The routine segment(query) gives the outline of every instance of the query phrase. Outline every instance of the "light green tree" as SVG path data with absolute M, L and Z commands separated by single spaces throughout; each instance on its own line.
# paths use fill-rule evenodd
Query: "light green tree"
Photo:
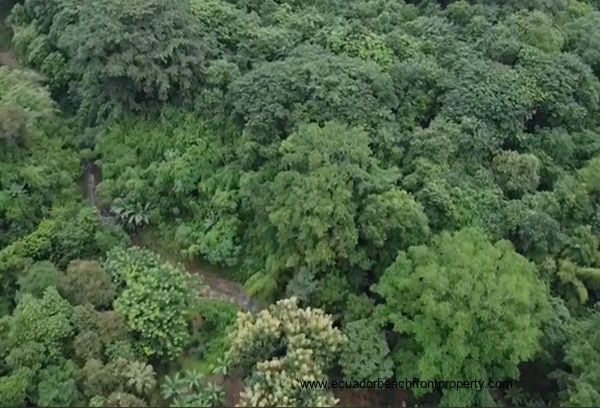
M 54 287 L 48 287 L 41 298 L 36 298 L 29 294 L 24 294 L 7 322 L 6 332 L 2 335 L 10 353 L 6 356 L 10 366 L 15 369 L 24 366 L 32 368 L 39 368 L 60 358 L 65 354 L 65 341 L 74 333 L 71 321 L 72 307 L 66 300 L 62 298 Z M 25 360 L 18 358 L 21 348 L 39 348 L 40 353 L 32 353 L 28 356 L 22 355 Z
M 124 282 L 124 289 L 114 303 L 114 307 L 125 319 L 130 329 L 139 339 L 137 343 L 143 353 L 147 356 L 155 356 L 161 358 L 175 358 L 182 350 L 189 338 L 186 320 L 190 305 L 190 300 L 192 295 L 189 276 L 186 272 L 161 260 L 158 256 L 151 252 L 134 247 L 128 250 L 116 249 L 108 255 L 107 269 L 116 273 L 115 280 Z
M 541 328 L 548 312 L 548 290 L 539 279 L 534 265 L 515 252 L 511 244 L 505 240 L 492 244 L 484 234 L 476 230 L 466 229 L 453 234 L 444 233 L 434 238 L 430 246 L 415 246 L 399 254 L 395 262 L 387 269 L 374 289 L 386 302 L 378 308 L 380 315 L 394 326 L 393 330 L 402 336 L 394 350 L 395 372 L 397 376 L 426 379 L 447 378 L 516 378 L 518 374 L 517 363 L 531 359 L 540 348 Z M 469 390 L 447 391 L 443 392 L 442 403 L 448 405 L 491 404 L 494 397 L 485 390 L 479 393 Z
M 530 154 L 522 154 L 512 151 L 500 151 L 494 158 L 492 163 L 497 181 L 505 193 L 508 197 L 520 196 L 525 193 L 535 191 L 538 185 L 540 177 L 539 175 L 540 163 L 539 159 L 535 156 Z
M 344 332 L 348 339 L 340 355 L 340 361 L 345 379 L 361 381 L 363 379 L 370 379 L 375 380 L 380 379 L 384 380 L 391 377 L 393 373 L 393 363 L 390 354 L 390 350 L 386 340 L 385 335 L 377 321 L 367 318 L 363 318 L 346 324 Z

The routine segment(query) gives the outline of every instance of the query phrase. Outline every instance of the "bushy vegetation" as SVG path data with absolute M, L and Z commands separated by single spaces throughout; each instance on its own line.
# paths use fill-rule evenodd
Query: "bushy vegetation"
M 406 0 L 265 0 L 25 0 L 15 3 L 6 20 L 1 50 L 10 44 L 22 68 L 0 67 L 0 406 L 216 406 L 230 403 L 273 406 L 332 406 L 338 400 L 329 390 L 301 389 L 298 382 L 308 379 L 514 380 L 519 386 L 511 390 L 411 390 L 409 403 L 429 406 L 600 405 L 600 352 L 598 345 L 600 290 L 600 3 L 592 0 Z M 212 285 L 169 259 L 202 261 L 227 270 L 254 300 L 253 304 L 217 299 Z M 96 199 L 90 204 L 81 194 L 84 171 L 92 162 L 101 167 Z M 241 395 L 225 395 L 224 381 L 241 375 L 246 385 Z M 131 245 L 148 230 L 154 231 L 153 247 L 168 257 Z M 538 381 L 518 381 L 535 371 Z

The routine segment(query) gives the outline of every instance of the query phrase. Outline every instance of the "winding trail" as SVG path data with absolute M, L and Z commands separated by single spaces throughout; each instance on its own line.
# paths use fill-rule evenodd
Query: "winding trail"
M 183 263 L 183 266 L 188 272 L 202 276 L 205 284 L 200 294 L 208 297 L 226 300 L 236 304 L 241 310 L 248 311 L 256 311 L 260 309 L 259 302 L 251 298 L 240 283 L 224 278 L 215 267 L 201 264 L 193 261 Z
M 204 284 L 200 294 L 203 296 L 226 300 L 231 302 L 238 306 L 241 310 L 248 311 L 256 311 L 260 309 L 260 305 L 258 301 L 254 300 L 248 295 L 243 286 L 239 283 L 224 277 L 223 270 L 203 262 L 194 260 L 180 261 L 178 254 L 170 253 L 166 253 L 160 248 L 156 248 L 152 239 L 144 239 L 140 233 L 132 237 L 132 243 L 137 246 L 151 250 L 162 255 L 163 259 L 173 264 L 181 265 L 186 270 L 190 273 L 199 275 L 203 277 Z M 114 222 L 113 218 L 110 214 L 110 208 L 105 208 L 100 205 L 97 199 L 96 193 L 96 189 L 102 179 L 102 172 L 100 167 L 91 161 L 85 166 L 84 173 L 84 179 L 81 185 L 85 198 L 93 205 L 97 208 L 105 222 Z
M 12 69 L 15 69 L 19 67 L 19 65 L 15 56 L 13 52 L 11 51 L 6 51 L 4 52 L 0 52 L 0 66 L 6 66 Z
M 180 260 L 178 254 L 168 253 L 160 249 L 157 250 L 156 245 L 143 238 L 139 235 L 132 236 L 132 244 L 141 248 L 147 249 L 159 254 L 167 262 L 181 267 L 191 274 L 200 275 L 203 279 L 204 284 L 200 291 L 200 295 L 206 297 L 225 300 L 237 305 L 242 311 L 257 311 L 261 309 L 260 303 L 249 296 L 242 285 L 238 282 L 225 278 L 223 272 L 220 268 L 198 260 Z

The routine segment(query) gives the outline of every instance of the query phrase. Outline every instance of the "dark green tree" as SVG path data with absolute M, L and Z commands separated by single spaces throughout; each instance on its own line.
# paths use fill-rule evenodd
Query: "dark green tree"
M 61 280 L 59 288 L 64 297 L 71 301 L 73 305 L 90 303 L 97 308 L 107 308 L 111 306 L 112 302 L 116 295 L 116 291 L 110 277 L 104 270 L 101 265 L 94 261 L 87 261 L 78 260 L 70 262 Z
M 105 117 L 113 117 L 129 110 L 149 109 L 158 102 L 177 102 L 190 95 L 191 90 L 202 81 L 202 73 L 206 63 L 207 45 L 200 35 L 187 3 L 175 0 L 162 1 L 154 0 L 137 1 L 126 6 L 115 0 L 95 0 L 82 3 L 78 9 L 77 21 L 67 27 L 60 37 L 59 45 L 68 51 L 70 68 L 79 79 L 76 85 L 77 97 L 80 101 L 80 114 L 84 119 L 93 123 Z

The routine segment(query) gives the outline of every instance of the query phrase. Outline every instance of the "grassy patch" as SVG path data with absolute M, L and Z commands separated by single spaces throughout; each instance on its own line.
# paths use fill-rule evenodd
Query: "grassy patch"
M 206 375 L 213 374 L 215 368 L 219 366 L 228 348 L 228 334 L 231 326 L 235 321 L 238 309 L 235 305 L 225 300 L 202 298 L 197 301 L 195 312 L 202 318 L 202 324 L 193 335 L 189 347 L 169 369 L 167 374 L 172 375 L 183 370 L 197 370 Z

